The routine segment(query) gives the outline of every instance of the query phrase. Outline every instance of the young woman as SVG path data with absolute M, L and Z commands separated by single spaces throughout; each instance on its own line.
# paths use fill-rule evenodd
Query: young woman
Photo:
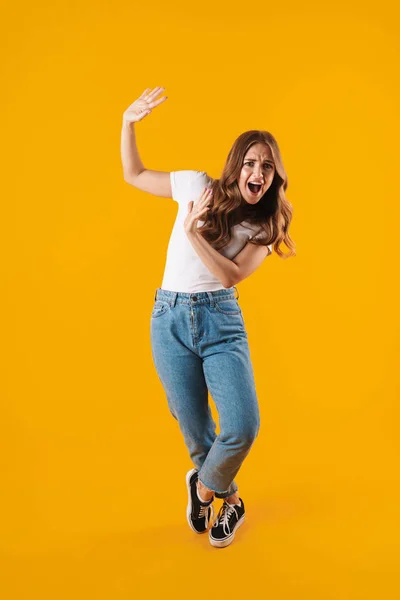
M 124 112 L 121 139 L 121 153 L 125 180 L 140 190 L 159 196 L 171 198 L 178 203 L 178 212 L 169 243 L 162 286 L 156 290 L 150 325 L 152 354 L 156 370 L 165 391 L 170 412 L 178 422 L 194 466 L 185 476 L 188 493 L 187 520 L 193 531 L 200 534 L 209 531 L 210 544 L 217 547 L 224 547 L 231 543 L 245 516 L 245 507 L 234 480 L 259 431 L 259 411 L 246 329 L 235 285 L 255 271 L 273 250 L 283 259 L 295 255 L 295 245 L 288 232 L 292 216 L 292 206 L 285 197 L 287 179 L 277 142 L 269 132 L 254 130 L 241 134 L 233 144 L 220 178 L 213 181 L 204 171 L 184 170 L 168 173 L 146 169 L 140 159 L 136 145 L 134 126 L 168 97 L 157 98 L 165 88 L 148 89 Z M 217 407 L 220 429 L 218 436 L 208 401 L 209 391 Z M 212 526 L 214 496 L 224 500 Z M 284 241 L 290 252 L 284 255 L 278 246 Z

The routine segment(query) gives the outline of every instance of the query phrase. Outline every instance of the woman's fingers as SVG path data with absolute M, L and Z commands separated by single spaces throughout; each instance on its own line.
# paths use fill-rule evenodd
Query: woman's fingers
M 147 88 L 138 99 L 138 100 L 134 102 L 131 106 L 139 101 L 144 102 L 147 109 L 149 108 L 153 108 L 164 102 L 167 98 L 166 96 L 156 100 L 157 96 L 166 89 L 159 86 L 150 91 L 150 88 Z
M 198 203 L 198 204 L 199 209 L 202 209 L 204 205 L 206 210 L 211 206 L 210 201 L 212 197 L 212 192 L 209 188 L 205 188 L 202 194 Z
M 200 197 L 201 201 L 203 199 L 209 198 L 208 199 L 212 196 L 212 190 L 209 188 L 204 188 L 204 189 Z
M 151 88 L 146 88 L 138 99 L 133 102 L 124 113 L 124 121 L 133 123 L 140 121 L 152 112 L 153 108 L 164 102 L 167 98 L 166 96 L 158 99 L 156 99 L 157 97 L 165 88 L 159 86 L 151 90 Z
M 202 214 L 207 211 L 209 210 L 209 205 L 207 205 L 201 208 L 199 206 L 199 208 L 196 214 L 198 215 Z
M 149 93 L 144 96 L 144 98 L 147 102 L 151 102 L 155 100 L 155 99 L 165 88 L 160 87 L 156 87 Z
M 149 98 L 159 89 L 162 89 L 158 87 L 157 87 L 152 90 L 150 89 L 152 88 L 148 88 L 145 90 L 144 91 L 139 98 L 147 100 Z
M 163 102 L 167 99 L 167 96 L 165 96 L 156 101 L 150 102 L 149 105 L 150 108 L 153 108 L 157 106 Z
M 156 87 L 148 93 L 146 95 L 146 99 L 151 99 L 156 96 L 157 96 L 159 92 L 166 88 L 160 87 L 162 86 L 158 86 Z
M 205 188 L 202 193 L 196 205 L 193 200 L 189 202 L 189 209 L 192 213 L 193 217 L 196 219 L 202 214 L 209 210 L 210 206 L 211 206 L 210 201 L 211 196 L 212 198 L 212 192 L 209 188 Z
M 139 98 L 142 99 L 144 98 L 146 94 L 150 91 L 151 88 L 147 88 L 141 95 Z
M 158 105 L 167 99 L 167 97 L 164 97 L 155 101 L 156 97 L 163 91 L 166 89 L 158 86 L 151 91 L 150 92 L 151 88 L 147 88 L 135 102 L 131 106 L 136 103 L 140 100 L 146 103 L 148 107 L 152 108 Z
M 205 202 L 209 203 L 211 199 L 213 194 L 212 195 L 212 190 L 208 188 L 206 188 L 206 189 L 203 193 L 204 199 L 203 197 L 204 202 Z

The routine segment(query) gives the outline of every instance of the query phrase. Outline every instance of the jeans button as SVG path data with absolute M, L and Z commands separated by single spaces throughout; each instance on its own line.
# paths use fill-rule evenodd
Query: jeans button
M 192 299 L 193 301 L 197 301 L 197 296 L 193 296 Z

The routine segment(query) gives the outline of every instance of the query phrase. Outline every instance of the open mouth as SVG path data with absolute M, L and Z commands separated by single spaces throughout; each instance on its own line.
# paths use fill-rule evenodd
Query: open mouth
M 250 183 L 248 183 L 248 187 L 250 191 L 253 195 L 258 195 L 262 188 L 262 184 Z

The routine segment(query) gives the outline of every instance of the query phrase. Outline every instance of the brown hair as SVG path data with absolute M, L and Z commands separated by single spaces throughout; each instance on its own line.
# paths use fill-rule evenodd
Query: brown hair
M 268 245 L 273 244 L 275 251 L 281 258 L 288 258 L 296 255 L 295 245 L 288 232 L 292 218 L 293 208 L 291 204 L 286 198 L 285 194 L 288 184 L 288 180 L 277 142 L 271 133 L 261 130 L 251 130 L 243 133 L 236 139 L 230 150 L 220 178 L 213 181 L 211 186 L 213 193 L 212 205 L 206 215 L 205 223 L 197 230 L 217 251 L 229 243 L 232 237 L 231 228 L 241 220 L 244 214 L 247 222 L 261 226 L 260 233 L 263 239 L 252 239 L 248 242 L 258 245 Z M 250 147 L 257 143 L 264 143 L 270 147 L 275 165 L 275 171 L 274 178 L 269 188 L 256 205 L 249 205 L 242 197 L 238 183 L 245 156 Z M 279 246 L 282 240 L 290 250 L 288 254 L 283 253 Z

